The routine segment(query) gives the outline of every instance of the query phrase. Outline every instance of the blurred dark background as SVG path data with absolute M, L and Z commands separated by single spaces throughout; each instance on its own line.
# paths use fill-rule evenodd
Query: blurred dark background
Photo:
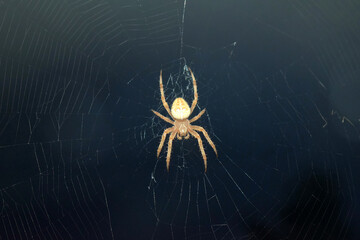
M 0 1 L 0 157 L 1 161 L 0 186 L 0 239 L 359 239 L 359 189 L 360 155 L 359 148 L 360 94 L 360 4 L 356 1 L 271 1 L 201 0 L 169 1 L 89 0 L 67 1 L 50 0 L 14 1 Z M 154 116 L 150 110 L 154 109 L 166 115 L 160 99 L 158 72 L 163 69 L 165 92 L 169 104 L 177 97 L 182 96 L 190 103 L 193 97 L 193 89 L 187 66 L 193 70 L 198 83 L 199 101 L 194 115 L 204 108 L 208 111 L 196 124 L 203 126 L 217 145 L 219 158 L 215 157 L 210 146 L 204 141 L 208 159 L 208 170 L 205 175 L 196 140 L 174 141 L 169 174 L 165 167 L 165 148 L 158 160 L 156 153 L 162 131 L 170 125 Z

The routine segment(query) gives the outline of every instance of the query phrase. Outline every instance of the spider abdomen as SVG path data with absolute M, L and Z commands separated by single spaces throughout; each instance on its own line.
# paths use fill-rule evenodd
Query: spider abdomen
M 172 116 L 176 119 L 181 120 L 187 119 L 190 115 L 191 112 L 188 103 L 182 98 L 176 98 L 173 103 L 171 108 L 171 112 Z

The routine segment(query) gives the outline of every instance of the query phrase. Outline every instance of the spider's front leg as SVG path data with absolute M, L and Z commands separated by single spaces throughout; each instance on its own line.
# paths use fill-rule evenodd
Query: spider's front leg
M 169 171 L 169 166 L 171 154 L 172 148 L 172 143 L 175 137 L 176 133 L 177 132 L 172 132 L 169 138 L 168 144 L 168 148 L 166 161 L 167 171 Z
M 162 135 L 160 143 L 157 150 L 157 158 L 159 158 L 160 153 L 164 144 L 166 137 L 167 134 L 173 131 L 173 127 L 171 127 L 166 129 L 165 129 Z
M 195 131 L 193 130 L 189 130 L 190 134 L 194 136 L 197 139 L 200 150 L 201 153 L 203 158 L 205 170 L 206 173 L 207 169 L 207 158 L 203 145 L 200 135 Z
M 206 139 L 210 145 L 213 149 L 217 157 L 218 157 L 218 155 L 215 145 L 211 139 L 210 138 L 208 134 L 204 128 L 200 126 L 192 125 L 192 129 L 198 131 L 202 132 L 204 135 Z

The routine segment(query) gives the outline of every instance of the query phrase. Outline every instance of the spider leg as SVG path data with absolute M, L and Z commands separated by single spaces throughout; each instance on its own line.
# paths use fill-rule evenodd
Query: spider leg
M 191 67 L 188 67 L 189 71 L 190 71 L 193 82 L 194 94 L 194 99 L 191 106 L 191 110 L 190 112 L 192 113 L 197 103 L 198 99 L 197 87 L 196 80 L 193 73 L 190 68 Z
M 159 156 L 165 141 L 166 137 L 167 134 L 173 131 L 173 127 L 172 127 L 165 129 L 163 132 L 160 143 L 157 150 L 157 159 Z
M 205 113 L 206 109 L 203 109 L 201 112 L 190 120 L 188 121 L 191 123 L 198 120 L 201 116 Z
M 163 120 L 171 124 L 174 124 L 174 122 L 167 117 L 166 117 L 154 110 L 151 110 L 152 112 Z
M 217 151 L 215 145 L 211 139 L 210 138 L 208 134 L 204 128 L 200 126 L 192 125 L 191 124 L 191 128 L 194 130 L 199 131 L 203 133 L 206 139 L 210 145 L 213 149 L 216 154 L 216 156 L 218 156 Z
M 160 85 L 161 99 L 164 107 L 170 116 L 172 117 L 170 109 L 168 103 L 166 101 L 164 94 L 163 86 L 162 75 L 162 70 L 160 70 L 160 81 L 159 79 Z
M 182 140 L 182 138 L 178 133 L 176 136 L 178 140 Z
M 169 171 L 169 167 L 170 159 L 172 148 L 172 143 L 176 135 L 176 132 L 172 132 L 169 138 L 168 144 L 168 148 L 166 161 L 167 171 Z
M 189 130 L 190 134 L 192 135 L 197 139 L 200 150 L 201 153 L 203 158 L 205 170 L 206 173 L 207 169 L 207 159 L 203 145 L 200 135 L 196 132 L 190 129 Z

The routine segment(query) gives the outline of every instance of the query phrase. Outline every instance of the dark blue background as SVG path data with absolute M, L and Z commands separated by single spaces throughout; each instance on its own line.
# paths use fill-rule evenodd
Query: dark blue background
M 359 4 L 355 1 L 198 1 L 83 1 L 0 1 L 0 105 L 0 157 L 1 161 L 0 188 L 2 202 L 0 239 L 277 239 L 359 239 L 359 183 L 360 55 Z M 191 67 L 198 82 L 199 102 L 195 112 L 206 107 L 207 113 L 196 123 L 207 129 L 219 152 L 218 160 L 209 146 L 205 145 L 208 158 L 208 172 L 204 176 L 201 156 L 195 140 L 175 141 L 169 173 L 165 171 L 165 150 L 157 161 L 156 151 L 162 131 L 169 125 L 154 117 L 150 109 L 166 113 L 161 104 L 158 82 L 159 72 L 162 68 L 169 103 L 179 95 L 191 103 L 193 91 L 185 66 Z

